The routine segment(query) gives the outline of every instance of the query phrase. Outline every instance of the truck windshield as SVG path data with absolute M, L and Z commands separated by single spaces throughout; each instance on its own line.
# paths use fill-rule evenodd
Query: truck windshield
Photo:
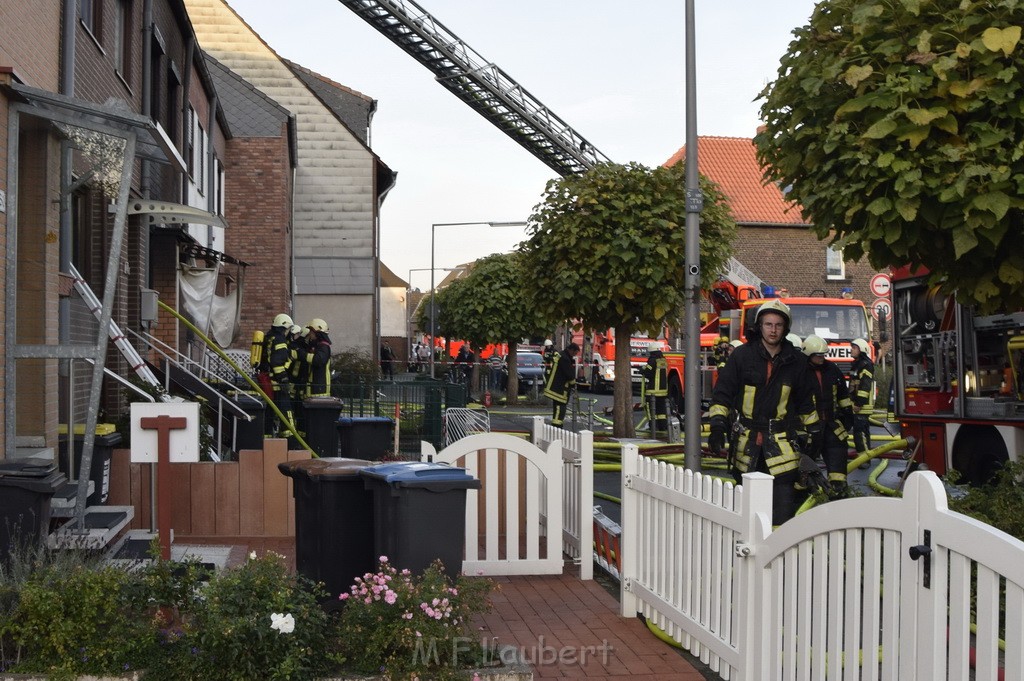
M 792 332 L 804 338 L 813 333 L 826 340 L 850 340 L 869 337 L 864 309 L 856 305 L 824 305 L 794 305 L 790 307 L 792 318 Z M 746 313 L 748 321 L 756 318 L 756 312 L 759 306 L 748 308 Z

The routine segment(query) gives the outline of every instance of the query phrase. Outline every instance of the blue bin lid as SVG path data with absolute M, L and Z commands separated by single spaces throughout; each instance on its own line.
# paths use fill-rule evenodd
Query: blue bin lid
M 394 424 L 394 420 L 389 417 L 378 417 L 374 416 L 364 417 L 359 417 L 343 416 L 338 419 L 338 425 L 345 425 L 378 423 Z
M 438 491 L 457 489 L 479 488 L 481 483 L 463 468 L 438 463 L 416 462 L 391 462 L 364 468 L 358 471 L 361 476 L 387 484 L 399 487 L 413 487 L 428 488 Z

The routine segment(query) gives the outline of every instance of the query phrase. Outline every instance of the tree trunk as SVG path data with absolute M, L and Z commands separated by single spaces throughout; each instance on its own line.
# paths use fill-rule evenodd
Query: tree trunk
M 632 329 L 623 327 L 615 327 L 615 378 L 614 382 L 613 431 L 613 436 L 620 438 L 631 438 L 635 436 L 632 404 L 631 353 L 630 342 Z
M 517 359 L 517 344 L 515 341 L 508 343 L 508 351 L 506 359 L 506 365 L 508 368 L 508 380 L 506 392 L 506 405 L 518 405 L 518 382 Z

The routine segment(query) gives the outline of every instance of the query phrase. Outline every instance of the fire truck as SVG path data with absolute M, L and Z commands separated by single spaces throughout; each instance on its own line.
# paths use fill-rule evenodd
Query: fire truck
M 903 437 L 914 436 L 921 445 L 916 459 L 941 475 L 955 469 L 968 484 L 985 484 L 1007 460 L 1019 460 L 1024 449 L 1024 391 L 1021 384 L 1024 365 L 1024 311 L 1007 311 L 1001 314 L 981 315 L 926 282 L 927 271 L 902 268 L 893 271 L 893 334 L 895 406 Z
M 606 392 L 615 381 L 615 328 L 608 328 L 588 335 L 581 330 L 573 334 L 572 340 L 581 347 L 581 357 L 587 359 L 577 364 L 577 384 L 588 385 L 592 392 L 599 393 Z M 641 380 L 640 369 L 647 361 L 651 343 L 656 341 L 663 351 L 668 351 L 667 330 L 655 339 L 644 333 L 630 337 L 631 385 L 638 390 Z

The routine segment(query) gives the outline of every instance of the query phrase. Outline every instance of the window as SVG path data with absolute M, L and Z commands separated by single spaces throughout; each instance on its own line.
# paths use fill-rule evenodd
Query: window
M 101 36 L 102 0 L 79 0 L 79 16 L 82 23 L 87 30 L 98 40 Z
M 838 249 L 828 246 L 826 252 L 826 277 L 830 280 L 834 280 L 845 279 L 845 264 L 842 249 Z
M 116 22 L 114 28 L 114 55 L 116 67 L 126 83 L 131 84 L 132 8 L 130 0 L 117 0 Z
M 189 105 L 187 119 L 186 123 L 187 127 L 185 131 L 185 159 L 187 163 L 188 174 L 190 178 L 195 178 L 196 144 L 196 111 Z

